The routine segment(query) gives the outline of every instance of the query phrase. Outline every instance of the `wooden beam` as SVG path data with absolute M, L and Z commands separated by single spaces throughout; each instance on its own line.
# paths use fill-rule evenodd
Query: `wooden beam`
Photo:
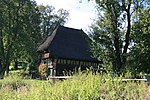
M 73 78 L 73 76 L 48 76 L 48 79 L 64 79 Z
M 48 76 L 49 79 L 62 79 L 75 78 L 73 76 Z M 123 82 L 128 81 L 149 81 L 146 79 L 122 79 L 122 81 L 125 81 Z M 117 81 L 117 79 L 115 79 L 112 81 Z M 108 80 L 110 79 L 106 79 L 104 80 Z
M 122 81 L 147 81 L 147 79 L 122 79 Z

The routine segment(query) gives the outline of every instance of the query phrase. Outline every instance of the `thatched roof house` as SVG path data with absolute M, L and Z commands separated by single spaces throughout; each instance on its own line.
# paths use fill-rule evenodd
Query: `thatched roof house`
M 68 70 L 72 70 L 76 67 L 74 66 L 96 66 L 101 62 L 97 60 L 97 59 L 93 57 L 91 52 L 90 51 L 90 47 L 89 42 L 90 40 L 87 34 L 86 34 L 81 30 L 70 28 L 62 26 L 59 26 L 54 30 L 38 48 L 37 51 L 43 55 L 41 59 L 42 60 L 49 60 L 56 63 L 55 70 L 56 68 L 56 73 L 58 76 L 60 72 L 61 74 L 61 71 Z M 45 61 L 45 63 L 48 63 L 48 61 Z

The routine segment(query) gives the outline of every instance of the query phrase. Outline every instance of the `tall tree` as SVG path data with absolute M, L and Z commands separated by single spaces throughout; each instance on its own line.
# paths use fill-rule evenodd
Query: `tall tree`
M 42 21 L 40 25 L 41 29 L 41 32 L 43 36 L 43 38 L 47 37 L 47 35 L 48 35 L 59 25 L 64 25 L 64 24 L 67 20 L 69 14 L 67 10 L 61 9 L 60 9 L 56 12 L 54 7 L 52 6 L 47 6 L 49 5 L 45 6 L 41 5 L 40 4 L 39 9 L 41 13 L 41 19 Z
M 40 22 L 38 19 L 39 17 L 38 8 L 37 10 L 36 4 L 34 1 L 26 0 L 3 0 L 0 2 L 1 10 L 0 8 L 1 17 L 0 21 L 1 25 L 0 30 L 1 28 L 0 37 L 0 55 L 1 63 L 0 74 L 0 78 L 3 78 L 4 76 L 5 71 L 7 71 L 11 60 L 14 56 L 15 53 L 16 55 L 18 51 L 31 51 L 31 53 L 34 46 L 34 50 L 37 44 L 38 40 L 38 38 L 40 34 L 38 34 L 40 30 L 39 26 Z M 30 46 L 30 47 L 27 46 L 31 45 Z M 23 50 L 20 50 L 21 49 Z M 28 49 L 30 50 L 27 50 Z
M 46 38 L 44 36 L 48 35 L 53 28 L 58 24 L 64 24 L 68 15 L 68 11 L 62 9 L 55 13 L 52 12 L 54 8 L 50 6 L 45 6 L 47 7 L 41 6 L 37 6 L 35 1 L 33 0 L 0 0 L 0 56 L 0 78 L 3 78 L 6 71 L 8 72 L 9 70 L 9 65 L 11 61 L 15 59 L 16 62 L 19 57 L 19 59 L 31 62 L 31 64 L 30 68 L 33 68 L 33 66 L 36 66 L 38 56 L 36 52 L 37 47 L 41 42 L 43 38 Z
M 145 7 L 147 8 L 139 9 L 136 14 L 134 23 L 132 27 L 133 32 L 132 32 L 131 36 L 133 43 L 133 45 L 130 52 L 129 53 L 128 61 L 128 65 L 133 73 L 135 76 L 138 73 L 142 72 L 145 73 L 150 73 L 150 61 L 149 63 L 150 59 L 150 9 L 149 7 Z
M 95 47 L 96 51 L 103 51 L 94 53 L 97 55 L 97 53 L 102 57 L 106 58 L 105 59 L 101 58 L 105 62 L 109 60 L 112 63 L 114 72 L 119 74 L 122 73 L 125 69 L 126 64 L 127 56 L 128 51 L 131 40 L 131 30 L 132 20 L 133 16 L 137 9 L 141 9 L 139 8 L 144 5 L 146 1 L 142 0 L 143 1 L 139 0 L 96 0 L 96 2 L 98 5 L 98 9 L 99 15 L 98 19 L 94 25 L 92 27 L 92 32 L 91 36 L 94 42 L 93 43 L 93 47 Z

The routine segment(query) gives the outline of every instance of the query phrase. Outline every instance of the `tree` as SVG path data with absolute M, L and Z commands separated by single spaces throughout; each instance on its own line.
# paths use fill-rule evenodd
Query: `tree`
M 132 27 L 133 33 L 132 32 L 131 36 L 133 43 L 133 47 L 132 47 L 130 52 L 129 53 L 128 61 L 128 65 L 135 76 L 136 76 L 136 74 L 141 72 L 146 73 L 150 73 L 150 61 L 149 63 L 150 59 L 150 13 L 149 15 L 150 8 L 143 8 L 138 10 L 136 15 L 136 19 Z
M 92 32 L 91 37 L 93 40 L 93 47 L 97 50 L 94 50 L 96 55 L 103 57 L 103 62 L 109 61 L 113 65 L 113 69 L 115 73 L 120 74 L 125 70 L 126 63 L 129 46 L 131 42 L 131 30 L 133 18 L 134 13 L 144 5 L 146 1 L 142 0 L 143 1 L 137 0 L 96 0 L 96 2 L 98 5 L 98 10 L 99 14 L 98 19 L 96 22 L 92 27 Z M 105 59 L 107 58 L 108 60 Z
M 18 56 L 18 52 L 25 51 L 23 52 L 31 51 L 27 54 L 32 54 L 34 53 L 29 53 L 36 49 L 36 47 L 38 42 L 40 30 L 39 26 L 40 22 L 38 18 L 39 18 L 39 15 L 38 10 L 34 1 L 26 0 L 3 0 L 0 2 L 1 10 L 0 8 L 1 17 L 0 21 L 1 25 L 0 30 L 1 28 L 0 37 L 0 55 L 1 63 L 0 74 L 0 78 L 3 78 L 6 71 L 8 71 L 9 65 L 14 56 L 15 55 L 17 54 Z
M 17 60 L 19 59 L 21 60 L 30 62 L 30 67 L 31 69 L 36 68 L 38 60 L 38 55 L 36 52 L 37 47 L 41 42 L 43 40 L 44 36 L 48 35 L 54 24 L 57 25 L 56 23 L 62 24 L 65 23 L 68 13 L 66 10 L 60 10 L 59 9 L 58 14 L 51 13 L 52 10 L 50 6 L 47 6 L 42 8 L 36 5 L 36 2 L 33 0 L 1 0 L 0 3 L 1 8 L 0 9 L 0 58 L 0 79 L 4 77 L 5 72 L 9 73 L 8 72 L 9 70 L 9 66 L 10 62 L 14 60 L 17 64 Z M 42 35 L 45 34 L 47 35 Z
M 55 8 L 52 6 L 47 6 L 49 5 L 45 6 L 41 5 L 40 4 L 39 9 L 41 13 L 41 19 L 42 21 L 40 25 L 41 29 L 41 32 L 43 36 L 43 40 L 48 35 L 59 25 L 64 25 L 64 24 L 67 20 L 69 14 L 67 10 L 61 9 L 60 9 L 56 12 L 55 13 Z

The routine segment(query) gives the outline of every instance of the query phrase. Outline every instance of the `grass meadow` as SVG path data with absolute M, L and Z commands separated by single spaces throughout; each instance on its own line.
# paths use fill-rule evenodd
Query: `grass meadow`
M 108 74 L 106 75 L 94 75 L 90 72 L 88 73 L 79 73 L 75 75 L 74 74 L 74 78 L 63 80 L 59 80 L 55 83 L 52 82 L 52 80 L 41 80 L 25 79 L 19 75 L 15 74 L 16 75 L 10 75 L 5 77 L 5 79 L 1 80 L 0 81 L 0 100 L 150 100 L 150 87 L 147 83 L 143 82 L 135 82 L 131 81 L 127 82 L 122 82 L 122 77 L 112 77 L 114 76 Z

